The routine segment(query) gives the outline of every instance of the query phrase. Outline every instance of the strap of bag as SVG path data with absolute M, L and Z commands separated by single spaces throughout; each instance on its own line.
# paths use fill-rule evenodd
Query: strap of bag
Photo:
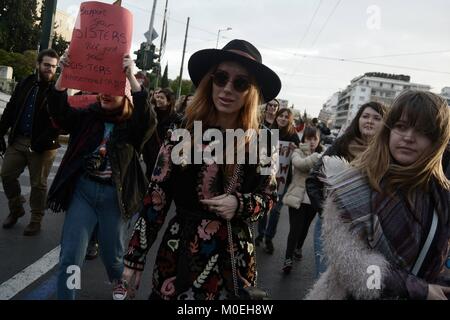
M 232 270 L 233 281 L 234 293 L 237 298 L 239 296 L 238 292 L 237 275 L 236 261 L 234 253 L 232 233 L 232 229 L 230 220 L 227 220 L 228 241 L 230 253 Z M 238 163 L 235 168 L 234 172 L 226 191 L 227 195 L 231 193 L 237 182 L 239 177 L 241 168 Z M 256 248 L 254 238 L 254 226 L 255 225 L 251 224 L 251 235 L 254 251 L 255 259 L 256 261 Z
M 228 242 L 231 259 L 232 272 L 233 282 L 234 293 L 237 298 L 238 296 L 237 273 L 237 272 L 234 252 L 232 234 L 232 229 L 230 220 L 226 220 L 227 224 Z M 231 177 L 230 182 L 227 187 L 226 194 L 231 194 L 238 180 L 240 172 L 240 165 L 236 164 L 235 170 L 234 170 L 232 178 Z
M 438 216 L 436 210 L 434 210 L 433 213 L 433 218 L 431 226 L 426 240 L 424 244 L 414 266 L 412 270 L 412 274 L 416 276 L 417 276 L 418 273 L 428 252 L 436 232 L 438 221 Z
M 230 220 L 227 220 L 228 243 L 229 245 L 231 263 L 232 269 L 233 285 L 234 293 L 235 297 L 239 297 L 238 289 L 236 261 L 234 253 L 232 233 L 232 229 Z M 227 194 L 231 194 L 238 180 L 240 173 L 241 168 L 238 163 L 235 168 L 234 172 L 226 191 Z M 253 246 L 255 260 L 256 262 L 256 248 L 254 236 L 255 231 L 253 223 L 251 223 L 251 235 Z M 255 281 L 256 284 L 256 278 Z

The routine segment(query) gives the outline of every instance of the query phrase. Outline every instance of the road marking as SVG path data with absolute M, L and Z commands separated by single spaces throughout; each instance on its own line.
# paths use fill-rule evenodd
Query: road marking
M 34 263 L 21 271 L 5 282 L 0 285 L 0 300 L 8 300 L 12 298 L 31 284 L 56 266 L 59 261 L 60 247 L 59 245 Z

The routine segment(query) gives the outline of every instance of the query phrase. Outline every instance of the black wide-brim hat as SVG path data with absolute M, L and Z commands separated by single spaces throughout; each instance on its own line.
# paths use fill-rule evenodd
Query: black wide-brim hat
M 191 56 L 188 63 L 188 68 L 191 79 L 197 88 L 202 79 L 211 67 L 225 61 L 234 61 L 242 64 L 255 79 L 261 91 L 263 101 L 267 102 L 275 98 L 279 93 L 281 89 L 281 81 L 277 74 L 272 70 L 263 64 L 261 55 L 257 49 L 250 43 L 244 40 L 235 39 L 231 41 L 221 49 L 206 49 L 198 51 Z

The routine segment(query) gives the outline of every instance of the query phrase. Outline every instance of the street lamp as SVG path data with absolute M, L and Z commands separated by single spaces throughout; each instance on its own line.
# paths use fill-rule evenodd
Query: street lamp
M 218 31 L 216 45 L 216 50 L 218 47 L 218 45 L 220 33 L 222 31 L 228 31 L 233 29 L 230 27 L 225 28 L 227 29 L 219 29 Z

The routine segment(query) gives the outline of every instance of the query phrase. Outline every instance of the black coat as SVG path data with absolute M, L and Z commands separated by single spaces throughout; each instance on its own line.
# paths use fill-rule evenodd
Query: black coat
M 31 140 L 31 149 L 36 152 L 42 152 L 48 150 L 53 150 L 60 147 L 58 140 L 59 130 L 53 126 L 47 108 L 49 90 L 53 82 L 37 82 L 37 75 L 31 75 L 18 84 L 6 106 L 0 121 L 0 136 L 3 137 L 11 128 L 8 140 L 10 146 L 17 136 L 17 128 L 24 110 L 26 101 L 36 83 L 39 87 L 33 110 L 33 118 Z
M 147 187 L 147 182 L 139 162 L 139 155 L 143 146 L 155 130 L 156 122 L 155 112 L 148 102 L 146 91 L 133 93 L 134 110 L 131 118 L 114 126 L 111 138 L 107 145 L 108 152 L 112 170 L 112 180 L 116 187 L 120 210 L 124 218 L 129 218 L 140 209 L 143 197 Z M 54 180 L 50 188 L 48 198 L 48 207 L 56 212 L 67 210 L 73 193 L 76 181 L 84 171 L 83 160 L 85 156 L 92 153 L 100 144 L 104 131 L 104 120 L 101 116 L 100 108 L 98 103 L 92 105 L 85 109 L 72 109 L 67 102 L 67 93 L 52 89 L 49 95 L 49 110 L 56 123 L 64 130 L 70 133 L 70 137 L 68 147 Z
M 307 193 L 311 203 L 313 209 L 321 215 L 323 206 L 324 199 L 324 183 L 318 178 L 321 176 L 321 172 L 323 164 L 323 156 L 333 156 L 344 157 L 344 151 L 335 143 L 328 148 L 323 155 L 319 160 L 314 166 L 306 180 L 305 184 Z
M 157 122 L 156 131 L 143 147 L 142 152 L 143 159 L 146 166 L 146 177 L 150 180 L 160 149 L 164 141 L 169 138 L 167 135 L 169 130 L 173 130 L 179 128 L 182 122 L 182 116 L 176 113 L 166 114 L 162 112 L 156 110 L 157 118 Z

